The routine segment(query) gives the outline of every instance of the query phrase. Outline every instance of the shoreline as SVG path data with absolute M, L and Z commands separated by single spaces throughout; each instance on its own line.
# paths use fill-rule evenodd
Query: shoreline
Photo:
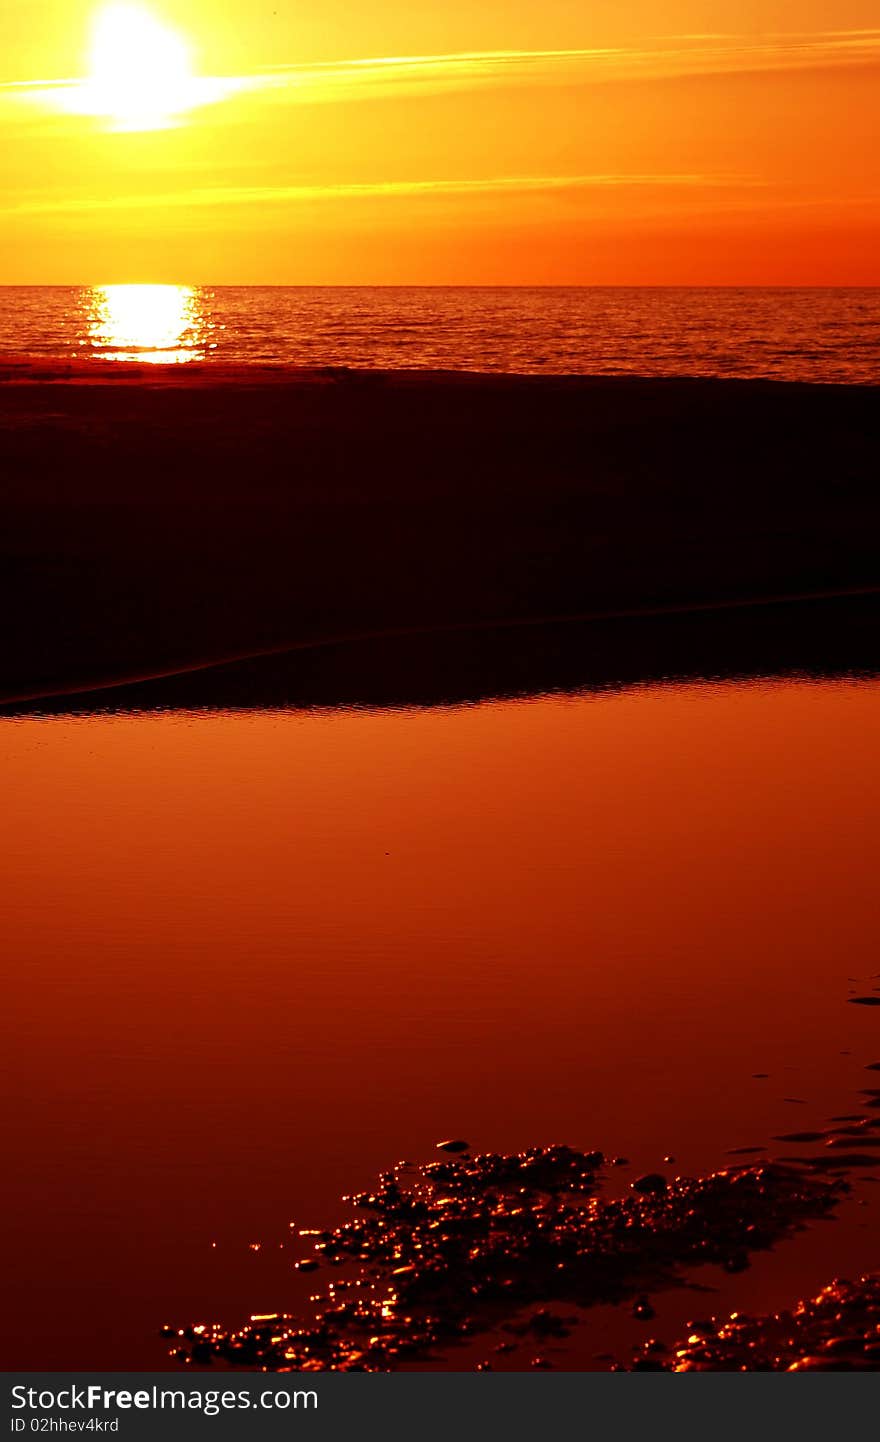
M 0 359 L 0 486 L 2 601 L 17 621 L 0 646 L 0 699 L 49 697 L 365 637 L 538 626 L 549 618 L 611 620 L 673 617 L 880 589 L 876 535 L 880 514 L 880 388 L 772 381 L 477 374 L 472 372 L 292 370 L 288 367 L 45 362 Z
M 551 693 L 601 692 L 645 684 L 685 684 L 705 679 L 734 682 L 750 677 L 804 679 L 874 676 L 880 669 L 880 591 L 879 587 L 641 611 L 558 617 L 539 617 L 497 624 L 492 621 L 431 629 L 401 628 L 381 633 L 344 635 L 191 663 L 177 669 L 121 676 L 91 683 L 83 675 L 67 689 L 16 696 L 0 695 L 0 716 L 76 714 L 89 709 L 136 710 L 168 707 L 213 710 L 346 707 L 443 707 Z
M 482 387 L 527 384 L 548 389 L 605 387 L 739 387 L 762 392 L 789 391 L 803 392 L 830 391 L 874 392 L 880 389 L 880 381 L 812 380 L 693 371 L 657 374 L 647 371 L 494 371 L 463 367 L 424 366 L 312 365 L 287 361 L 196 359 L 170 361 L 157 354 L 156 359 L 123 359 L 80 355 L 3 353 L 0 349 L 0 386 L 86 384 L 120 387 L 148 384 L 154 389 L 208 389 L 229 385 L 252 389 L 264 385 L 337 384 L 377 381 L 402 384 L 443 383 Z

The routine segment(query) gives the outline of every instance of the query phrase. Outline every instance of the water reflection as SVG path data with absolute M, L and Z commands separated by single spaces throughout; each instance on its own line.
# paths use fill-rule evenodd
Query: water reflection
M 93 354 L 107 360 L 153 363 L 179 363 L 202 359 L 213 346 L 209 343 L 210 327 L 200 295 L 194 287 L 165 284 L 126 284 L 95 287 L 88 294 L 86 303 L 89 344 Z
M 602 699 L 562 697 L 441 712 L 155 714 L 2 724 L 4 825 L 0 833 L 6 967 L 4 1148 L 19 1163 L 3 1186 L 3 1228 L 16 1238 L 3 1278 L 11 1302 L 0 1321 L 4 1361 L 11 1368 L 167 1367 L 159 1323 L 205 1318 L 238 1327 L 251 1313 L 302 1313 L 310 1294 L 346 1273 L 294 1271 L 314 1245 L 298 1229 L 333 1230 L 350 1219 L 337 1198 L 365 1187 L 396 1158 L 437 1159 L 436 1140 L 462 1137 L 499 1158 L 551 1142 L 631 1160 L 608 1173 L 612 1197 L 646 1174 L 705 1178 L 771 1140 L 795 1155 L 850 1156 L 825 1144 L 842 1117 L 880 1116 L 872 1101 L 878 1010 L 847 999 L 872 993 L 880 935 L 876 858 L 880 810 L 880 685 L 788 682 L 764 686 L 646 687 Z M 716 1267 L 698 1280 L 726 1290 L 701 1298 L 684 1286 L 663 1293 L 649 1333 L 627 1305 L 594 1309 L 578 1342 L 578 1365 L 649 1335 L 673 1342 L 696 1312 L 766 1314 L 877 1265 L 880 1221 L 872 1184 L 860 1181 L 834 1226 L 818 1225 L 735 1272 Z M 467 1368 L 487 1359 L 486 1340 L 472 1335 L 450 1357 Z M 528 1366 L 547 1337 L 491 1363 Z

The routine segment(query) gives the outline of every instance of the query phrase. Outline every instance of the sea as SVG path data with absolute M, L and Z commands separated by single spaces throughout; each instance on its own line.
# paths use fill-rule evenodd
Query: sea
M 89 359 L 163 364 L 214 361 L 227 364 L 285 364 L 305 367 L 406 368 L 505 373 L 736 377 L 871 385 L 880 381 L 880 289 L 513 287 L 249 287 L 133 284 L 72 287 L 0 287 L 0 356 L 19 359 Z

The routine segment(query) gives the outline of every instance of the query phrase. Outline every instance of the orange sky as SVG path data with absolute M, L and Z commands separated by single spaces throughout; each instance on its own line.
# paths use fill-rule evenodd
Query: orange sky
M 205 283 L 437 283 L 880 284 L 880 28 L 876 0 L 544 0 L 359 0 L 145 0 L 141 8 L 188 43 L 195 82 L 176 90 L 163 114 L 163 65 L 143 79 L 147 119 L 117 114 L 129 90 L 131 55 L 120 54 L 120 71 L 88 82 L 92 31 L 104 0 L 0 0 L 0 281 L 10 283 L 158 281 Z

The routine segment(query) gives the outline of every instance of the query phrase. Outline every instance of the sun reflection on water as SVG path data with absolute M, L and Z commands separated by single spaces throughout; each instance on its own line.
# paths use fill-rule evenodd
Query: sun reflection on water
M 125 284 L 94 287 L 88 298 L 88 341 L 93 355 L 106 360 L 151 363 L 179 363 L 202 359 L 213 346 L 209 342 L 210 329 L 201 300 L 195 288 L 168 284 Z

